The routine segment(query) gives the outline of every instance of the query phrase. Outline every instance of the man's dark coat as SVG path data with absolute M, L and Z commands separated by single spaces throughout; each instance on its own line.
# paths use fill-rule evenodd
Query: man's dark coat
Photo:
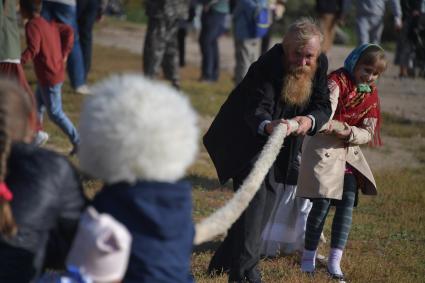
M 331 109 L 327 84 L 327 76 L 328 62 L 325 55 L 321 54 L 318 59 L 316 72 L 313 82 L 313 91 L 309 103 L 303 107 L 290 106 L 281 101 L 281 94 L 285 72 L 284 65 L 284 52 L 281 44 L 276 44 L 274 47 L 252 64 L 247 74 L 243 80 L 231 93 L 221 108 L 203 139 L 204 144 L 216 168 L 220 182 L 224 184 L 230 178 L 242 175 L 252 167 L 268 138 L 258 133 L 258 129 L 263 120 L 289 119 L 297 116 L 312 115 L 315 119 L 315 128 L 308 134 L 313 135 L 321 126 L 329 120 Z M 289 184 L 296 184 L 297 178 L 297 156 L 302 141 L 301 137 L 291 136 L 285 139 L 285 143 L 274 164 L 276 181 Z

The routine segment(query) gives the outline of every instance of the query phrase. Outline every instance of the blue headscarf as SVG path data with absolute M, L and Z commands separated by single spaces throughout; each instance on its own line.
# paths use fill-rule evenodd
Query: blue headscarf
M 361 55 L 366 49 L 372 46 L 378 47 L 378 48 L 382 50 L 384 49 L 380 46 L 376 44 L 367 43 L 359 46 L 354 49 L 348 56 L 345 60 L 344 63 L 344 69 L 350 73 L 353 76 L 355 66 Z

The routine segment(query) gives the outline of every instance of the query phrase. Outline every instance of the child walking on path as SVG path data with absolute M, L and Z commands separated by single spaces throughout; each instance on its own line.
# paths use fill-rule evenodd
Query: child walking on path
M 376 185 L 371 171 L 359 145 L 369 143 L 376 145 L 381 145 L 379 132 L 380 124 L 380 111 L 378 94 L 375 82 L 386 68 L 387 63 L 383 49 L 379 45 L 365 44 L 354 49 L 346 59 L 343 67 L 329 74 L 328 81 L 333 113 L 330 121 L 322 128 L 323 132 L 315 136 L 305 138 L 302 149 L 302 159 L 298 181 L 298 187 L 297 196 L 312 199 L 313 206 L 307 220 L 304 250 L 302 258 L 301 271 L 310 273 L 314 272 L 317 248 L 319 240 L 330 206 L 335 204 L 336 210 L 332 225 L 331 240 L 331 246 L 328 262 L 328 272 L 333 279 L 344 281 L 344 276 L 340 266 L 341 257 L 346 244 L 351 226 L 353 207 L 357 204 L 358 188 L 365 194 L 372 195 L 377 195 Z
M 22 17 L 28 21 L 25 26 L 27 46 L 26 50 L 22 53 L 21 60 L 23 65 L 32 59 L 38 83 L 36 92 L 37 108 L 41 123 L 45 108 L 51 120 L 67 135 L 73 146 L 71 154 L 75 153 L 78 147 L 79 141 L 79 136 L 76 129 L 71 121 L 62 110 L 62 97 L 61 90 L 65 77 L 65 64 L 67 57 L 71 50 L 73 45 L 73 32 L 70 26 L 52 21 L 50 23 L 40 16 L 41 6 L 40 1 L 20 0 Z

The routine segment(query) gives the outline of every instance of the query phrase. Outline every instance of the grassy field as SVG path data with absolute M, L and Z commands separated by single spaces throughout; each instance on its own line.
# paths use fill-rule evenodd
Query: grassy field
M 425 192 L 424 188 L 425 178 L 425 147 L 412 147 L 422 166 L 417 169 L 408 169 L 386 170 L 375 172 L 380 194 L 373 198 L 361 196 L 359 207 L 355 210 L 352 230 L 342 265 L 349 282 L 425 282 Z M 196 162 L 189 170 L 187 178 L 193 183 L 194 220 L 198 221 L 212 212 L 232 196 L 230 186 L 220 187 L 210 160 L 204 149 L 202 149 Z M 199 69 L 188 65 L 182 71 L 183 82 L 182 87 L 201 116 L 200 126 L 205 129 L 232 88 L 231 75 L 224 72 L 218 84 L 203 84 L 198 82 Z M 140 71 L 141 63 L 140 57 L 122 50 L 95 46 L 93 67 L 89 80 L 91 84 L 110 75 L 111 73 L 136 72 Z M 313 280 L 304 276 L 299 272 L 299 255 L 262 260 L 261 265 L 265 282 L 328 282 L 324 267 L 319 266 L 319 271 Z M 383 130 L 386 135 L 398 137 L 408 144 L 410 137 L 425 134 L 425 125 L 404 120 L 385 113 Z M 205 273 L 210 258 L 220 239 L 194 249 L 193 258 L 193 272 L 197 282 L 227 282 L 226 276 L 208 278 Z M 65 82 L 63 99 L 65 111 L 77 124 L 83 97 L 72 92 L 68 82 Z M 52 136 L 46 146 L 67 154 L 71 148 L 65 136 L 47 120 L 46 129 Z M 86 194 L 91 198 L 101 186 L 101 182 L 89 179 L 85 184 Z M 34 87 L 35 81 L 31 67 L 26 68 L 31 83 Z M 325 228 L 325 234 L 330 235 L 329 220 Z M 320 253 L 327 254 L 327 247 L 322 246 Z M 72 161 L 78 165 L 78 161 L 74 157 Z

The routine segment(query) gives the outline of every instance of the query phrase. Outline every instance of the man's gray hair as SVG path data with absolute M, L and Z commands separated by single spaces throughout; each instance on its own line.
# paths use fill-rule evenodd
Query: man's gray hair
M 322 44 L 324 36 L 319 26 L 315 20 L 311 18 L 306 17 L 302 17 L 294 22 L 289 26 L 288 30 L 283 39 L 283 47 L 287 46 L 290 42 L 294 42 L 298 43 L 302 45 L 312 38 L 318 36 L 321 44 Z

